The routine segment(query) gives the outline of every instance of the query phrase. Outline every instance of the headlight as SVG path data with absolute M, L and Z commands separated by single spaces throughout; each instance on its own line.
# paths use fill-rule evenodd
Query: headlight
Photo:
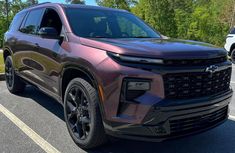
M 130 56 L 122 55 L 115 53 L 107 52 L 107 54 L 117 60 L 119 60 L 125 62 L 141 63 L 150 64 L 163 64 L 163 60 L 161 59 L 148 58 L 142 57 L 138 57 Z

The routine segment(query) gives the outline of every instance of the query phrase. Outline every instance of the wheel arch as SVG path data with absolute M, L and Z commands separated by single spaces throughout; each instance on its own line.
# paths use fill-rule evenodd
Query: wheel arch
M 12 56 L 13 54 L 13 53 L 9 48 L 5 47 L 3 50 L 3 55 L 4 63 L 7 57 L 8 56 Z
M 102 95 L 103 95 L 102 91 L 100 91 L 100 87 L 97 79 L 93 73 L 89 70 L 86 68 L 80 66 L 70 65 L 71 66 L 66 66 L 62 71 L 60 81 L 60 96 L 62 100 L 62 104 L 64 104 L 64 99 L 65 91 L 70 81 L 75 78 L 80 77 L 82 78 L 91 84 L 97 91 L 98 96 L 99 100 L 99 106 L 102 116 L 102 118 L 105 119 L 103 116 L 104 115 L 105 115 L 104 109 L 102 103 L 101 105 L 101 101 L 103 101 Z
M 100 92 L 103 92 L 100 86 L 98 79 L 94 74 L 90 68 L 89 69 L 81 66 L 73 65 L 69 65 L 71 66 L 65 66 L 67 67 L 63 68 L 60 79 L 60 96 L 62 100 L 62 104 L 64 101 L 64 95 L 66 88 L 68 84 L 73 78 L 80 77 L 84 79 L 88 82 L 97 90 L 98 94 L 98 96 L 100 103 L 103 101 L 103 93 Z M 103 109 L 103 106 L 100 107 Z

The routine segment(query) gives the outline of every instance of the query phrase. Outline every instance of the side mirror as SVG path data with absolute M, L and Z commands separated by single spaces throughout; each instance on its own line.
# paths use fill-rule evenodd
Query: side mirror
M 42 38 L 55 39 L 59 39 L 58 33 L 56 29 L 53 27 L 44 27 L 40 28 L 40 29 L 38 33 L 40 37 L 41 35 Z

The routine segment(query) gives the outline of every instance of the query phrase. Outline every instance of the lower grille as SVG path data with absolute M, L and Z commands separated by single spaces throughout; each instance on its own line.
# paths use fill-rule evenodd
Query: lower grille
M 186 118 L 180 119 L 170 120 L 170 125 L 171 135 L 173 136 L 184 135 L 188 133 L 193 133 L 193 132 L 202 130 L 207 128 L 212 127 L 218 123 L 226 119 L 227 118 L 228 108 L 227 106 L 223 108 L 214 112 L 208 114 L 197 116 Z
M 231 68 L 230 68 L 216 72 L 212 74 L 208 72 L 201 72 L 181 73 L 167 74 L 163 76 L 164 82 L 165 93 L 165 97 L 168 99 L 183 99 L 194 98 L 213 95 L 222 92 L 229 90 L 231 75 Z

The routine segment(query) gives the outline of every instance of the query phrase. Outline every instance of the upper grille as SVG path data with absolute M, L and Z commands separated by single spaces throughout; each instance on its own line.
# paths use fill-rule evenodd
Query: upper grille
M 164 60 L 164 65 L 171 66 L 200 66 L 211 65 L 224 62 L 227 61 L 227 57 L 226 56 L 222 56 L 222 57 L 213 58 L 209 59 L 188 59 L 172 60 Z
M 207 72 L 201 72 L 181 73 L 167 74 L 163 76 L 164 82 L 165 93 L 165 97 L 169 99 L 180 99 L 195 98 L 204 96 L 208 96 L 225 91 L 229 90 L 231 75 L 231 68 L 227 68 L 229 69 L 222 70 L 211 74 Z

